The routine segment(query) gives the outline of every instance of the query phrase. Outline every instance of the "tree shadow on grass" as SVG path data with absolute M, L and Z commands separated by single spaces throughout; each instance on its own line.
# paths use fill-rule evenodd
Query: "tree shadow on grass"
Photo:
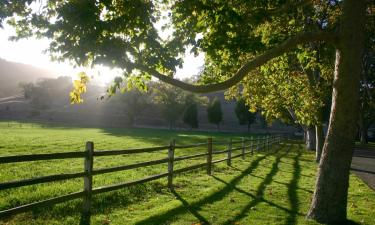
M 169 194 L 168 188 L 163 184 L 159 181 L 155 181 L 145 184 L 141 184 L 133 186 L 119 190 L 101 194 L 93 196 L 92 201 L 91 216 L 98 214 L 108 214 L 115 209 L 127 207 L 133 204 L 137 204 L 139 202 L 151 197 L 151 193 L 165 194 Z M 25 213 L 25 216 L 33 218 L 49 218 L 57 220 L 62 221 L 66 219 L 66 217 L 76 217 L 82 222 L 83 217 L 82 212 L 82 199 L 76 199 L 70 201 L 45 207 L 37 208 Z M 4 218 L 4 222 L 11 221 L 12 217 Z M 2 222 L 1 217 L 0 224 Z M 77 222 L 78 225 L 78 219 Z
M 197 216 L 197 219 L 201 220 L 200 216 L 195 215 L 196 210 L 205 205 L 214 203 L 221 200 L 231 192 L 235 189 L 236 184 L 238 184 L 243 178 L 249 174 L 258 167 L 260 162 L 271 155 L 273 155 L 275 152 L 270 152 L 254 160 L 245 170 L 241 172 L 241 174 L 234 178 L 224 187 L 218 191 L 196 202 L 190 204 L 182 198 L 178 200 L 182 201 L 182 205 L 178 207 L 172 209 L 162 214 L 156 215 L 143 220 L 136 223 L 137 225 L 156 224 L 160 224 L 164 223 L 172 218 L 176 217 L 178 215 L 183 213 L 187 210 L 191 212 L 194 211 L 193 215 Z M 205 218 L 201 223 L 206 224 L 210 224 Z M 279 151 L 279 149 L 275 151 Z
M 208 220 L 205 218 L 193 207 L 181 196 L 174 190 L 170 191 L 173 193 L 176 198 L 177 199 L 182 202 L 182 203 L 187 210 L 193 215 L 203 224 L 209 224 Z
M 299 201 L 297 191 L 298 187 L 298 183 L 301 176 L 301 169 L 299 161 L 299 159 L 301 156 L 300 147 L 298 147 L 298 154 L 294 157 L 293 166 L 293 172 L 294 170 L 293 176 L 288 186 L 288 196 L 291 206 L 291 212 L 288 217 L 285 224 L 288 225 L 296 224 L 296 220 L 299 209 Z
M 290 149 L 289 147 L 286 152 L 283 154 L 279 154 L 277 155 L 275 160 L 272 165 L 271 170 L 260 184 L 257 189 L 256 193 L 252 198 L 253 200 L 246 205 L 241 211 L 239 214 L 234 217 L 229 219 L 222 224 L 230 225 L 240 220 L 246 216 L 250 209 L 254 207 L 259 203 L 264 201 L 264 193 L 266 189 L 267 186 L 271 183 L 272 183 L 272 178 L 277 174 L 278 170 L 278 166 L 282 157 L 287 155 L 289 153 Z M 234 184 L 228 184 L 234 186 L 236 185 Z M 235 187 L 231 188 L 235 189 Z
M 298 190 L 304 191 L 310 194 L 313 194 L 313 191 L 305 188 L 297 187 Z M 283 182 L 282 182 L 275 180 L 271 181 L 273 182 L 281 185 L 287 186 L 287 187 L 291 184 Z M 252 174 L 250 174 L 250 176 L 255 177 L 260 179 L 264 179 L 264 177 Z

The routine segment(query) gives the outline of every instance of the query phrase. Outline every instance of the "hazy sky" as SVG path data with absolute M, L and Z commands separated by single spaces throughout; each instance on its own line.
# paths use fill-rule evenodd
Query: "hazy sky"
M 53 71 L 59 76 L 66 76 L 68 75 L 74 77 L 79 71 L 86 71 L 90 76 L 94 75 L 99 84 L 105 84 L 110 82 L 112 78 L 121 74 L 121 70 L 112 70 L 107 67 L 100 66 L 93 70 L 89 68 L 75 68 L 68 63 L 64 63 L 52 62 L 47 54 L 43 54 L 43 50 L 47 49 L 49 45 L 49 41 L 47 39 L 39 40 L 33 38 L 25 39 L 15 42 L 7 40 L 14 33 L 14 29 L 4 23 L 4 29 L 0 29 L 0 58 L 7 59 L 5 60 L 28 64 Z M 203 64 L 204 58 L 203 54 L 196 57 L 188 53 L 184 60 L 184 65 L 182 69 L 178 69 L 176 78 L 182 79 L 199 73 L 200 68 Z

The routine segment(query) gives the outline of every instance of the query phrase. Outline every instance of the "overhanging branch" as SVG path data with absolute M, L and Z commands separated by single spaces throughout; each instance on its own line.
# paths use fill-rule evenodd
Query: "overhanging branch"
M 146 72 L 164 82 L 178 87 L 185 90 L 192 92 L 199 93 L 205 93 L 218 91 L 227 89 L 235 85 L 241 81 L 250 71 L 268 62 L 268 61 L 281 55 L 300 44 L 311 42 L 320 41 L 324 41 L 334 43 L 337 41 L 337 35 L 333 33 L 323 32 L 305 32 L 307 33 L 302 33 L 290 38 L 279 45 L 267 51 L 244 64 L 232 77 L 222 82 L 217 83 L 213 84 L 201 85 L 197 85 L 191 84 L 175 79 L 172 77 L 162 74 L 155 70 L 142 65 L 137 65 L 136 68 L 144 72 Z

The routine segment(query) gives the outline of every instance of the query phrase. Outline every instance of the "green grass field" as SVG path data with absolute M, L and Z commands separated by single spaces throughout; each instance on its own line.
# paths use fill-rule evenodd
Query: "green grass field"
M 214 165 L 214 176 L 208 176 L 204 170 L 197 170 L 177 176 L 174 181 L 176 191 L 172 192 L 166 188 L 166 179 L 94 196 L 92 224 L 184 224 L 188 225 L 201 223 L 220 224 L 317 224 L 312 221 L 305 220 L 305 214 L 308 209 L 315 181 L 316 166 L 313 153 L 304 151 L 299 142 L 284 142 L 281 146 L 276 146 L 269 152 L 259 152 L 253 155 L 248 155 L 244 161 L 240 158 L 234 159 L 230 168 L 225 162 Z M 234 134 L 199 132 L 175 132 L 163 130 L 141 129 L 111 129 L 46 126 L 26 124 L 7 126 L 7 122 L 0 122 L 0 156 L 23 154 L 45 153 L 73 151 L 83 151 L 86 141 L 94 141 L 96 150 L 123 149 L 164 145 L 168 144 L 170 139 L 176 138 L 177 145 L 205 142 L 208 137 L 212 136 L 214 140 L 223 141 L 229 138 L 238 139 L 245 134 Z M 82 179 L 51 183 L 0 191 L 0 210 L 80 190 L 84 187 Z M 83 168 L 83 159 L 66 159 L 0 165 L 0 182 L 8 181 L 68 172 L 81 172 Z M 39 209 L 2 220 L 0 224 L 79 224 L 82 200 L 75 200 L 47 208 Z M 375 193 L 356 177 L 351 175 L 348 209 L 348 218 L 358 224 L 375 224 Z M 118 183 L 141 178 L 150 175 L 167 171 L 167 165 L 163 164 L 144 168 L 101 175 L 94 177 L 94 187 Z M 101 168 L 167 157 L 167 151 L 145 154 L 97 158 L 94 163 L 94 168 Z M 175 169 L 198 163 L 204 162 L 205 158 L 176 162 Z M 206 151 L 202 148 L 176 150 L 176 156 L 191 154 Z M 215 155 L 215 159 L 225 158 L 225 155 Z M 215 150 L 223 150 L 223 145 L 219 148 L 214 146 Z

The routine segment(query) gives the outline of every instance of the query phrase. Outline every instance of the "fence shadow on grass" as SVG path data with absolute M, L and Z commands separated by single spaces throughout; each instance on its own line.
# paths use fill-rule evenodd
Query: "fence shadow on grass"
M 170 191 L 173 193 L 176 198 L 177 199 L 182 202 L 182 203 L 187 210 L 193 215 L 203 224 L 209 224 L 208 220 L 204 217 L 193 207 L 181 196 L 174 190 Z
M 264 193 L 266 189 L 267 186 L 272 182 L 272 178 L 277 174 L 280 161 L 281 158 L 289 153 L 290 148 L 288 148 L 286 152 L 282 154 L 277 154 L 276 158 L 272 165 L 271 170 L 266 176 L 264 180 L 261 182 L 256 191 L 256 193 L 252 198 L 253 200 L 246 205 L 241 211 L 241 212 L 234 217 L 229 219 L 222 224 L 224 224 L 229 225 L 234 223 L 245 217 L 251 208 L 255 207 L 260 202 L 264 201 Z M 228 184 L 233 186 L 236 184 Z M 232 187 L 233 190 L 236 187 Z
M 116 209 L 127 207 L 140 201 L 147 197 L 150 192 L 150 189 L 156 192 L 161 193 L 169 193 L 168 188 L 164 184 L 159 181 L 154 181 L 147 184 L 140 184 L 123 189 L 111 192 L 93 196 L 92 208 L 93 210 L 91 215 L 102 214 L 107 214 L 113 210 Z M 71 201 L 47 207 L 49 209 L 43 208 L 38 208 L 34 209 L 29 212 L 33 217 L 42 217 L 47 218 L 52 215 L 62 221 L 66 217 L 76 217 L 82 220 L 82 199 L 77 199 Z M 11 218 L 7 218 L 5 221 Z
M 196 209 L 207 204 L 211 204 L 218 201 L 222 200 L 222 199 L 236 188 L 235 186 L 246 176 L 258 167 L 260 162 L 268 157 L 277 153 L 280 149 L 276 150 L 268 153 L 260 157 L 251 162 L 251 163 L 245 170 L 241 172 L 241 174 L 234 178 L 221 189 L 214 193 L 213 193 L 198 201 L 190 204 L 185 200 L 181 197 L 180 201 L 183 202 L 181 206 L 174 208 L 162 214 L 156 215 L 143 220 L 136 223 L 137 225 L 156 224 L 160 224 L 164 223 L 174 217 L 187 211 L 194 212 L 193 215 L 199 220 L 201 220 L 203 216 L 197 216 Z M 210 224 L 205 218 L 203 221 L 199 221 L 203 224 Z

